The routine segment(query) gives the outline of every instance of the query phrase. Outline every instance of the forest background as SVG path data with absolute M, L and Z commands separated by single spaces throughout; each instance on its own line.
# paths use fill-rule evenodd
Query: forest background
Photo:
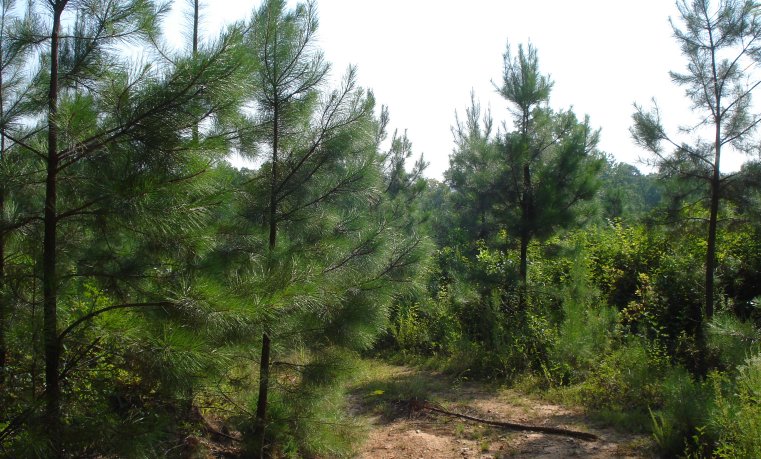
M 362 358 L 381 356 L 426 364 L 454 374 L 526 386 L 584 406 L 594 415 L 618 428 L 652 433 L 663 456 L 757 457 L 761 455 L 761 311 L 761 168 L 756 131 L 761 118 L 750 98 L 759 83 L 761 11 L 754 1 L 681 0 L 671 26 L 687 65 L 671 73 L 675 91 L 686 95 L 699 122 L 678 130 L 665 129 L 658 105 L 633 107 L 631 136 L 649 155 L 654 173 L 645 174 L 602 153 L 593 120 L 552 104 L 553 81 L 540 66 L 534 45 L 507 46 L 495 89 L 510 109 L 495 116 L 473 97 L 453 121 L 454 148 L 443 181 L 425 178 L 424 158 L 415 159 L 407 133 L 388 132 L 389 110 L 357 83 L 357 69 L 350 66 L 336 87 L 328 85 L 329 64 L 319 47 L 317 5 L 267 0 L 245 21 L 228 26 L 214 39 L 201 40 L 200 3 L 190 2 L 186 50 L 164 45 L 161 22 L 171 7 L 146 0 L 54 0 L 21 4 L 3 0 L 0 21 L 0 421 L 0 454 L 15 457 L 153 456 L 183 454 L 184 441 L 211 411 L 240 433 L 244 453 L 254 457 L 351 456 L 358 438 L 343 404 L 345 382 Z M 725 172 L 721 160 L 729 153 L 745 156 L 741 169 Z M 254 164 L 240 170 L 226 162 L 233 152 Z M 123 51 L 126 45 L 142 47 L 146 57 L 139 62 Z

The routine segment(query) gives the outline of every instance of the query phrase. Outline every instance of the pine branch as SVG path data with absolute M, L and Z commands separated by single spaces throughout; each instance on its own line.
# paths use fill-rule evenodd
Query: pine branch
M 83 316 L 76 320 L 65 329 L 58 336 L 58 340 L 61 341 L 78 326 L 85 322 L 90 320 L 97 316 L 109 311 L 120 309 L 150 307 L 170 307 L 175 305 L 174 303 L 166 301 L 161 301 L 159 302 L 131 303 L 119 304 L 110 306 L 97 310 L 91 312 Z

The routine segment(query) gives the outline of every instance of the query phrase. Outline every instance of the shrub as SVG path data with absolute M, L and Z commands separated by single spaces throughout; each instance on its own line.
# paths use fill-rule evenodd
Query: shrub
M 671 367 L 666 372 L 660 384 L 661 405 L 659 410 L 651 411 L 653 435 L 663 455 L 667 457 L 675 457 L 684 452 L 686 446 L 689 451 L 698 452 L 704 448 L 703 442 L 705 441 L 704 428 L 712 398 L 705 384 L 695 380 L 691 374 L 685 369 L 680 367 Z
M 743 363 L 754 350 L 758 351 L 759 331 L 752 322 L 742 320 L 730 313 L 722 312 L 716 315 L 707 325 L 707 336 L 710 350 L 724 370 L 732 371 Z
M 734 394 L 722 389 L 717 385 L 715 389 L 716 402 L 710 418 L 709 425 L 713 435 L 717 440 L 714 456 L 724 458 L 756 458 L 761 457 L 761 354 L 756 354 L 748 359 L 738 370 Z
M 561 385 L 583 381 L 591 370 L 595 368 L 612 347 L 612 335 L 615 329 L 618 314 L 614 309 L 601 304 L 599 291 L 590 285 L 587 264 L 582 257 L 577 256 L 567 276 L 567 281 L 562 294 L 562 312 L 563 319 L 559 326 L 558 337 L 550 353 L 551 371 L 547 376 L 551 385 Z
M 668 368 L 667 361 L 660 346 L 641 339 L 631 338 L 620 347 L 604 357 L 598 367 L 591 372 L 588 378 L 581 386 L 579 393 L 582 402 L 599 415 L 614 423 L 638 431 L 650 430 L 649 422 L 648 407 L 661 407 L 663 399 L 660 385 L 661 377 Z

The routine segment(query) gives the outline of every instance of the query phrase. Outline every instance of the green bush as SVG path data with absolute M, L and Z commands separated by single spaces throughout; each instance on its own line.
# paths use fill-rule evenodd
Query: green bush
M 750 354 L 758 350 L 759 339 L 760 335 L 759 331 L 752 322 L 742 320 L 730 313 L 720 311 L 707 325 L 707 333 L 709 349 L 724 370 L 731 371 L 743 364 Z
M 705 441 L 704 428 L 712 400 L 711 395 L 705 384 L 695 380 L 691 374 L 685 369 L 680 367 L 670 367 L 660 383 L 660 409 L 651 410 L 653 434 L 662 454 L 667 457 L 675 457 L 687 450 L 692 452 L 703 451 Z
M 584 380 L 592 369 L 596 368 L 603 357 L 610 352 L 618 315 L 616 310 L 601 304 L 599 291 L 590 285 L 588 269 L 584 258 L 577 256 L 570 268 L 562 296 L 562 320 L 558 329 L 558 337 L 550 352 L 551 367 L 546 375 L 551 385 L 561 385 L 578 383 Z
M 723 458 L 761 458 L 761 354 L 756 354 L 750 358 L 739 368 L 733 393 L 716 386 L 715 393 L 716 401 L 710 417 L 709 426 L 716 440 L 715 456 Z
M 451 311 L 448 294 L 443 290 L 437 299 L 425 298 L 418 302 L 397 305 L 393 313 L 389 333 L 392 340 L 391 347 L 404 353 L 409 353 L 430 356 L 450 353 L 461 338 L 461 328 L 459 322 Z
M 596 227 L 587 231 L 584 242 L 585 247 L 589 250 L 590 273 L 593 284 L 598 288 L 606 299 L 606 303 L 613 307 L 622 308 L 635 299 L 638 286 L 639 274 L 652 272 L 657 268 L 668 245 L 662 233 L 643 226 L 629 226 L 617 221 L 605 226 Z
M 549 353 L 557 338 L 557 331 L 545 317 L 528 312 L 521 314 L 508 314 L 490 309 L 492 320 L 483 322 L 486 334 L 477 338 L 471 337 L 459 341 L 449 360 L 446 371 L 458 374 L 468 373 L 473 376 L 483 377 L 488 379 L 499 378 L 510 382 L 518 375 L 528 372 L 543 372 L 549 361 Z
M 614 423 L 638 431 L 649 431 L 649 407 L 659 407 L 663 404 L 662 389 L 660 385 L 661 377 L 668 368 L 667 360 L 660 347 L 645 340 L 632 338 L 620 347 L 604 357 L 599 365 L 581 386 L 579 393 L 582 402 L 594 412 Z

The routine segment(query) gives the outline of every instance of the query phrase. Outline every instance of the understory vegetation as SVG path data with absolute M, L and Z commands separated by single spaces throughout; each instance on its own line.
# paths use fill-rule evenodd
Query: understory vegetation
M 223 438 L 229 454 L 247 457 L 352 457 L 364 429 L 349 411 L 352 375 L 372 373 L 365 359 L 381 357 L 431 367 L 464 378 L 513 385 L 582 407 L 596 420 L 623 430 L 651 435 L 663 457 L 761 458 L 761 167 L 756 129 L 761 120 L 751 100 L 761 65 L 761 6 L 750 0 L 679 0 L 673 31 L 689 65 L 671 77 L 692 102 L 699 123 L 672 136 L 663 126 L 658 108 L 634 107 L 632 139 L 653 158 L 647 174 L 597 149 L 600 133 L 589 118 L 551 104 L 553 81 L 539 66 L 539 52 L 531 45 L 507 46 L 498 91 L 510 109 L 494 118 L 475 98 L 453 121 L 454 148 L 443 181 L 426 177 L 423 156 L 416 159 L 407 133 L 388 133 L 390 111 L 359 85 L 354 66 L 331 88 L 330 67 L 318 45 L 316 4 L 266 0 L 248 18 L 212 36 L 199 29 L 200 1 L 188 1 L 187 47 L 172 50 L 161 38 L 162 22 L 171 7 L 148 0 L 59 0 L 0 3 L 0 457 L 203 457 L 211 447 L 208 438 Z M 746 153 L 742 169 L 729 173 L 721 169 L 722 151 Z M 248 167 L 232 167 L 231 154 L 247 159 Z M 139 47 L 145 55 L 137 60 L 128 47 Z

